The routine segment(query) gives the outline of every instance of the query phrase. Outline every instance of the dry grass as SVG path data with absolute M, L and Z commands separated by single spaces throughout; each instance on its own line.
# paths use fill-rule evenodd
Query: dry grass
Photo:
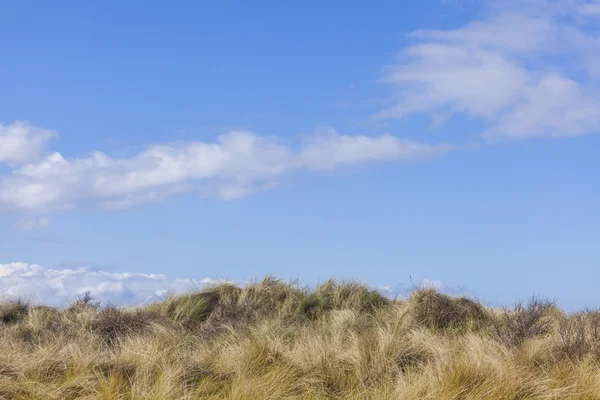
M 568 316 L 550 303 L 536 297 L 507 310 L 491 310 L 470 299 L 449 297 L 431 290 L 416 290 L 407 300 L 389 300 L 361 284 L 328 281 L 312 291 L 270 278 L 240 289 L 227 283 L 195 293 L 170 297 L 164 301 L 136 309 L 101 307 L 86 295 L 65 309 L 34 306 L 19 300 L 0 304 L 0 399 L 379 399 L 600 399 L 600 313 L 591 310 Z

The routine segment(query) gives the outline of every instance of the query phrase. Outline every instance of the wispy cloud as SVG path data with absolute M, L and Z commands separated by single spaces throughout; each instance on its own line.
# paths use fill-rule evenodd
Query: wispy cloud
M 37 162 L 19 166 L 8 175 L 0 176 L 0 208 L 31 213 L 47 212 L 75 207 L 84 203 L 98 204 L 108 208 L 124 208 L 144 203 L 155 202 L 183 192 L 195 191 L 201 195 L 225 200 L 242 197 L 256 191 L 275 186 L 287 174 L 300 171 L 332 170 L 340 167 L 372 162 L 419 159 L 438 155 L 453 149 L 450 145 L 431 145 L 403 139 L 387 134 L 376 136 L 344 136 L 330 129 L 316 135 L 298 148 L 287 146 L 278 138 L 260 136 L 248 131 L 235 131 L 219 136 L 215 142 L 191 142 L 172 144 L 156 144 L 129 158 L 114 158 L 98 151 L 86 157 L 69 160 L 56 151 Z
M 388 66 L 382 81 L 395 86 L 398 102 L 379 112 L 375 118 L 401 118 L 414 113 L 426 113 L 433 116 L 441 114 L 457 114 L 477 118 L 489 126 L 482 134 L 487 140 L 574 136 L 600 131 L 600 114 L 596 112 L 600 106 L 600 37 L 597 32 L 597 14 L 600 4 L 596 2 L 568 0 L 551 1 L 529 0 L 525 1 L 491 2 L 486 17 L 454 30 L 421 30 L 411 33 L 415 43 L 402 51 L 396 64 Z
M 91 270 L 87 268 L 45 269 L 38 265 L 19 262 L 5 264 L 0 264 L 0 298 L 10 298 L 21 297 L 37 303 L 59 306 L 64 305 L 72 301 L 82 294 L 89 291 L 100 301 L 121 305 L 130 304 L 138 304 L 162 298 L 165 294 L 183 292 L 200 288 L 204 284 L 209 284 L 218 282 L 211 278 L 205 278 L 198 280 L 169 278 L 161 274 L 127 273 L 117 273 L 98 270 Z

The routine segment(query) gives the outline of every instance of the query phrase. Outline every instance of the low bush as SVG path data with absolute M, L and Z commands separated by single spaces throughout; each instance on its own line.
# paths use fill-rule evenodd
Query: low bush
M 439 329 L 443 330 L 452 328 L 457 329 L 464 328 L 470 325 L 474 328 L 479 328 L 485 325 L 490 319 L 489 313 L 478 303 L 474 301 L 463 297 L 453 298 L 447 295 L 440 293 L 433 289 L 420 289 L 413 292 L 409 299 L 409 303 L 411 314 L 417 323 L 431 329 Z
M 504 309 L 494 321 L 495 332 L 500 341 L 510 346 L 518 346 L 524 343 L 528 339 L 539 337 L 547 334 L 552 330 L 553 320 L 550 314 L 556 310 L 554 302 L 543 299 L 537 296 L 533 296 L 527 302 L 519 302 L 511 309 Z

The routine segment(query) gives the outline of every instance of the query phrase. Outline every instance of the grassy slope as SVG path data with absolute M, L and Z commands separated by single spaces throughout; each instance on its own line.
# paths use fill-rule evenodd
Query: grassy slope
M 600 399 L 600 314 L 591 311 L 568 316 L 549 303 L 535 298 L 510 310 L 490 310 L 465 298 L 451 298 L 431 290 L 417 290 L 406 301 L 390 301 L 360 284 L 328 282 L 311 291 L 270 278 L 242 289 L 229 285 L 222 285 L 136 309 L 100 308 L 89 297 L 61 310 L 14 301 L 0 304 L 0 399 L 293 399 Z

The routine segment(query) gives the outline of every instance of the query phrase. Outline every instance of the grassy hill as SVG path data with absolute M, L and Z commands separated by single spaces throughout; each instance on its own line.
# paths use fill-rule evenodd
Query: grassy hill
M 534 298 L 505 310 L 489 310 L 473 300 L 449 297 L 429 289 L 416 290 L 406 300 L 391 300 L 361 284 L 329 281 L 312 290 L 270 278 L 241 288 L 226 283 L 135 309 L 101 307 L 87 296 L 62 309 L 13 301 L 0 304 L 0 398 L 5 399 L 350 399 L 600 399 L 600 312 L 588 311 L 568 316 L 548 301 Z

